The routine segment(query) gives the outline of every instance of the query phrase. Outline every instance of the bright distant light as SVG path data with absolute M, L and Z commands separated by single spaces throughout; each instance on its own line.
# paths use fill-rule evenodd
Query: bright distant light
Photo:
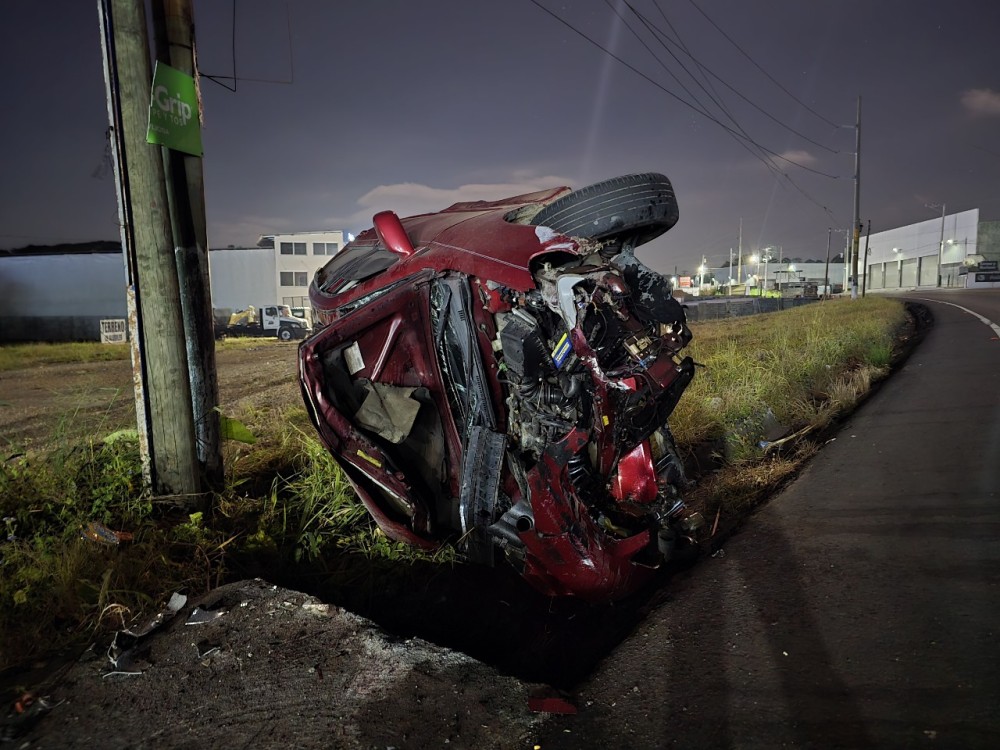
M 350 242 L 354 241 L 355 237 L 352 233 L 348 232 L 347 236 L 348 242 Z

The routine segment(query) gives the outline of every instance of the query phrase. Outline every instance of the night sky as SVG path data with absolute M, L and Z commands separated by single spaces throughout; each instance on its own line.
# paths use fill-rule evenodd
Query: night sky
M 639 252 L 647 263 L 664 272 L 694 268 L 704 254 L 716 266 L 736 247 L 742 217 L 744 250 L 781 245 L 785 257 L 825 257 L 828 228 L 847 228 L 852 220 L 856 98 L 862 96 L 861 219 L 877 231 L 939 216 L 942 202 L 950 213 L 979 207 L 982 220 L 1000 220 L 1000 4 L 998 0 L 598 0 L 237 0 L 235 7 L 235 93 L 203 78 L 206 199 L 211 247 L 255 244 L 259 234 L 324 229 L 365 230 L 377 210 L 392 209 L 402 216 L 441 209 L 458 200 L 493 199 L 559 184 L 577 187 L 631 172 L 660 171 L 673 180 L 681 217 L 674 229 Z M 0 182 L 0 247 L 119 238 L 114 179 L 105 161 L 107 120 L 96 0 L 4 0 L 0 5 L 0 58 L 4 80 Z M 233 2 L 194 0 L 199 61 L 202 74 L 233 75 Z

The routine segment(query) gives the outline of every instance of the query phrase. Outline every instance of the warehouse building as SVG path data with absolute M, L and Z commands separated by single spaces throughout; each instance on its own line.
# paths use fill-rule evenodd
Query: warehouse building
M 124 260 L 119 243 L 94 242 L 69 245 L 0 250 L 0 342 L 98 340 L 101 336 L 101 320 L 118 320 L 126 318 L 126 280 Z M 209 260 L 213 306 L 223 312 L 277 303 L 297 307 L 308 307 L 308 287 L 313 273 L 346 244 L 343 231 L 317 231 L 264 236 L 255 247 L 210 249 Z
M 1000 222 L 980 222 L 978 209 L 972 209 L 877 233 L 862 239 L 860 253 L 864 254 L 867 243 L 867 259 L 862 258 L 859 269 L 867 290 L 875 292 L 908 289 L 946 287 L 951 288 L 1000 288 L 1000 276 L 997 272 L 997 264 L 1000 259 Z

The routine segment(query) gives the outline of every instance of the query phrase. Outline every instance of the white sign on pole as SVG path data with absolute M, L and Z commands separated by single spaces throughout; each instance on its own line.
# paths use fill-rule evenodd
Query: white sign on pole
M 105 344 L 116 343 L 126 343 L 127 339 L 127 325 L 125 319 L 103 319 L 100 321 L 101 339 L 101 343 Z

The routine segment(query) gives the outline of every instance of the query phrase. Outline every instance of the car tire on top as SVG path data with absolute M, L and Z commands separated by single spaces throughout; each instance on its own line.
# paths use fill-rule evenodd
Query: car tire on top
M 643 173 L 614 178 L 573 191 L 542 208 L 531 221 L 532 225 L 548 227 L 561 234 L 589 239 L 602 240 L 620 237 L 638 246 L 663 234 L 677 223 L 679 215 L 675 194 L 668 177 L 657 173 Z

